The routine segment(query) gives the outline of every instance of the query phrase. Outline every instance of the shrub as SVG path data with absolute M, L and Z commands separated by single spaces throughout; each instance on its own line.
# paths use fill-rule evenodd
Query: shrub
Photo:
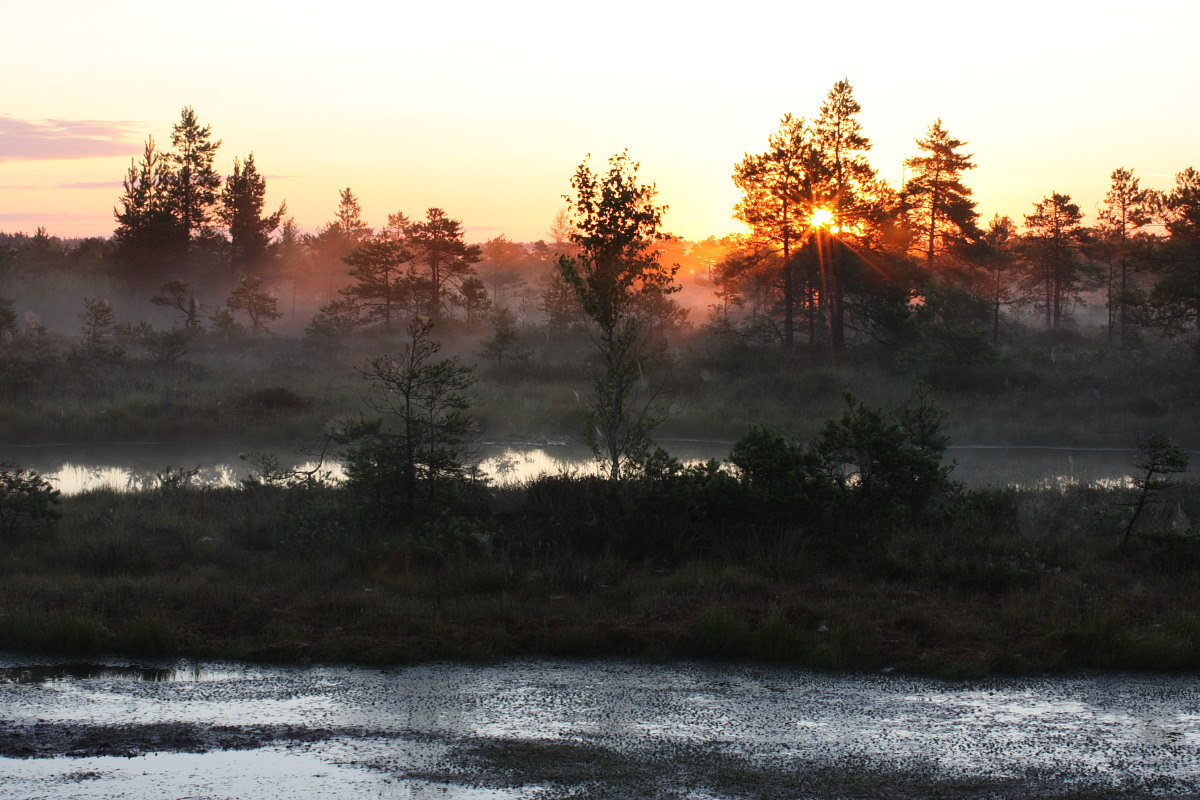
M 435 360 L 441 344 L 431 337 L 432 323 L 414 318 L 407 328 L 408 340 L 403 353 L 397 357 L 386 356 L 373 359 L 361 374 L 371 385 L 366 402 L 380 417 L 353 425 L 337 436 L 339 443 L 350 446 L 344 451 L 348 484 L 359 493 L 373 512 L 387 514 L 415 508 L 417 501 L 448 495 L 463 487 L 473 473 L 469 463 L 473 456 L 476 427 L 469 409 L 471 401 L 467 394 L 474 382 L 471 367 L 460 365 L 456 358 Z
M 920 390 L 905 406 L 889 414 L 860 402 L 847 392 L 846 408 L 839 420 L 828 420 L 808 446 L 763 427 L 754 427 L 732 447 L 730 458 L 754 507 L 768 511 L 783 511 L 806 516 L 810 521 L 832 518 L 828 515 L 906 519 L 920 516 L 942 497 L 955 493 L 957 485 L 948 478 L 954 466 L 941 464 L 949 439 L 943 432 L 946 415 L 929 404 Z
M 26 469 L 10 462 L 0 462 L 0 533 L 6 538 L 11 538 L 19 531 L 39 527 L 50 530 L 61 516 L 58 509 L 61 494 L 50 482 L 35 471 Z
M 949 442 L 943 431 L 946 414 L 929 405 L 923 392 L 919 391 L 911 401 L 891 415 L 869 407 L 846 394 L 847 408 L 839 421 L 828 420 L 809 448 L 815 459 L 815 468 L 828 478 L 842 495 L 854 496 L 858 510 L 873 510 L 887 516 L 918 516 L 940 495 L 949 494 L 955 487 L 949 476 L 954 464 L 942 465 L 942 459 Z

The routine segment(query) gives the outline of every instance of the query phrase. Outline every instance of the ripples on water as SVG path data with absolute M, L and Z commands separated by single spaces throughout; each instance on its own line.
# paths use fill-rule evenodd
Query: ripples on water
M 230 664 L 106 665 L 39 664 L 12 659 L 0 665 L 5 724 L 26 725 L 39 721 L 94 726 L 172 722 L 229 726 L 279 725 L 333 731 L 325 740 L 264 747 L 249 752 L 159 753 L 134 758 L 0 759 L 4 797 L 44 797 L 48 787 L 72 781 L 71 797 L 255 796 L 356 797 L 530 797 L 528 788 L 470 788 L 474 781 L 451 763 L 455 749 L 474 742 L 554 742 L 584 745 L 638 759 L 705 749 L 769 771 L 822 763 L 880 764 L 941 780 L 985 776 L 999 780 L 1052 776 L 1057 785 L 1157 788 L 1169 792 L 1200 791 L 1200 685 L 1193 676 L 1099 675 L 960 683 L 892 675 L 826 675 L 779 668 L 731 665 L 529 661 L 494 665 L 433 664 L 384 671 L 331 667 L 285 669 Z

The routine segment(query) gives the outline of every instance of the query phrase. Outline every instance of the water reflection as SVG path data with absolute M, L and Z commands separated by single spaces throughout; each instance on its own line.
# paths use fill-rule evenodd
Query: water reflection
M 1200 791 L 1200 691 L 1194 677 L 1120 674 L 961 683 L 894 675 L 828 675 L 788 669 L 731 664 L 525 661 L 491 665 L 431 664 L 382 671 L 334 667 L 286 668 L 229 665 L 190 667 L 183 665 L 38 665 L 0 663 L 7 676 L 26 669 L 56 676 L 44 683 L 16 682 L 5 686 L 6 716 L 16 726 L 49 719 L 81 726 L 178 722 L 237 726 L 271 724 L 326 729 L 330 738 L 303 747 L 326 777 L 301 794 L 312 797 L 348 778 L 365 782 L 355 788 L 376 791 L 391 777 L 401 779 L 458 741 L 579 742 L 633 757 L 693 752 L 705 747 L 778 770 L 797 763 L 841 763 L 848 759 L 928 771 L 944 779 L 984 774 L 997 778 L 1054 775 L 1055 785 L 1155 786 L 1164 791 Z M 265 759 L 283 758 L 282 750 L 258 750 Z M 9 767 L 0 759 L 0 778 Z
M 106 445 L 55 445 L 32 447 L 0 447 L 0 460 L 13 461 L 38 470 L 67 495 L 95 489 L 129 490 L 153 488 L 163 482 L 195 470 L 194 482 L 207 486 L 235 486 L 253 470 L 233 445 L 197 446 L 144 443 L 118 443 Z M 1129 484 L 1135 451 L 1118 448 L 1078 448 L 966 446 L 949 448 L 948 458 L 957 463 L 952 476 L 968 485 L 1011 485 L 1056 488 L 1084 484 L 1116 486 Z M 599 469 L 588 448 L 580 443 L 564 441 L 486 444 L 481 451 L 480 474 L 498 484 L 522 482 L 543 474 L 563 473 L 596 474 Z M 685 463 L 727 458 L 731 442 L 693 440 L 663 440 L 662 445 Z M 318 467 L 310 456 L 288 454 L 286 448 L 276 448 L 283 466 L 305 471 Z M 321 466 L 336 480 L 344 477 L 340 463 L 327 462 Z M 1193 463 L 1200 463 L 1200 454 L 1193 453 Z
M 129 680 L 134 681 L 163 682 L 181 679 L 178 673 L 175 669 L 115 665 L 85 664 L 34 665 L 0 668 L 0 685 L 60 683 L 94 679 L 113 681 Z

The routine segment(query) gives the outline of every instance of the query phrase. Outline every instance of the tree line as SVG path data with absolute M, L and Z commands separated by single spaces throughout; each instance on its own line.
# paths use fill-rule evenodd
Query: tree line
M 653 245 L 663 263 L 704 262 L 703 282 L 714 295 L 705 328 L 726 339 L 820 353 L 835 361 L 850 342 L 880 344 L 931 361 L 986 361 L 993 357 L 1006 322 L 1024 318 L 1055 332 L 1069 327 L 1078 307 L 1099 297 L 1106 309 L 1105 333 L 1116 343 L 1132 344 L 1144 330 L 1186 339 L 1200 358 L 1200 172 L 1185 168 L 1166 193 L 1145 189 L 1132 169 L 1116 168 L 1095 225 L 1083 225 L 1083 212 L 1067 193 L 1049 192 L 1018 223 L 1006 215 L 981 221 L 968 179 L 975 158 L 939 118 L 917 140 L 902 187 L 882 181 L 868 159 L 871 143 L 858 119 L 861 109 L 849 80 L 836 83 L 812 119 L 785 115 L 762 153 L 745 154 L 731 175 L 743 196 L 733 211 L 747 233 L 685 246 L 667 236 Z M 214 166 L 220 142 L 188 106 L 172 130 L 170 151 L 160 151 L 151 138 L 125 175 L 112 239 L 89 239 L 69 247 L 40 229 L 34 237 L 0 236 L 0 262 L 32 269 L 55 262 L 77 270 L 99 265 L 136 285 L 158 287 L 190 329 L 198 326 L 193 287 L 220 285 L 223 292 L 243 290 L 232 306 L 209 308 L 214 326 L 222 327 L 234 311 L 246 311 L 251 330 L 262 331 L 272 319 L 264 293 L 279 300 L 285 290 L 317 300 L 308 331 L 331 337 L 366 328 L 393 329 L 415 315 L 435 319 L 457 315 L 468 327 L 504 316 L 511 324 L 516 306 L 558 328 L 581 327 L 587 315 L 555 264 L 578 249 L 571 236 L 580 219 L 569 208 L 559 214 L 545 240 L 527 246 L 498 237 L 480 246 L 464 242 L 462 223 L 436 207 L 418 219 L 396 211 L 378 231 L 366 224 L 352 189 L 343 188 L 335 217 L 314 234 L 301 234 L 285 208 L 265 209 L 265 180 L 250 153 L 223 179 Z M 640 301 L 657 306 L 662 327 L 678 329 L 687 314 L 667 292 Z
M 1188 337 L 1200 358 L 1200 290 L 1200 173 L 1190 167 L 1177 174 L 1174 188 L 1165 193 L 1143 188 L 1133 169 L 1115 169 L 1095 226 L 1084 226 L 1082 209 L 1066 193 L 1052 192 L 1033 204 L 1021 227 L 1008 215 L 981 222 L 966 175 L 975 165 L 966 142 L 952 135 L 940 118 L 933 122 L 906 163 L 907 178 L 898 189 L 881 180 L 867 158 L 871 145 L 858 119 L 861 108 L 848 81 L 838 81 L 811 120 L 785 114 L 763 153 L 748 154 L 734 167 L 733 180 L 743 195 L 734 212 L 749 232 L 728 239 L 732 252 L 719 265 L 716 278 L 721 290 L 710 327 L 725 335 L 775 340 L 790 350 L 800 345 L 827 350 L 835 360 L 850 339 L 901 342 L 929 335 L 931 322 L 973 334 L 957 344 L 981 354 L 989 349 L 982 333 L 990 327 L 991 344 L 998 343 L 1004 309 L 1024 309 L 1050 330 L 1063 330 L 1090 293 L 1098 293 L 1107 309 L 1106 332 L 1113 339 L 1128 339 L 1144 328 Z

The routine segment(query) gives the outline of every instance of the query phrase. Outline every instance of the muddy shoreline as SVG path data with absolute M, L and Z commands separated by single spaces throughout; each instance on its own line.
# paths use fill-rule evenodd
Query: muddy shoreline
M 97 757 L 110 756 L 129 758 L 164 752 L 203 753 L 219 750 L 235 750 L 252 749 L 271 745 L 325 741 L 338 737 L 355 736 L 380 736 L 386 734 L 289 725 L 233 726 L 177 722 L 107 725 L 86 725 L 46 722 L 23 724 L 0 719 L 0 757 L 13 758 Z

